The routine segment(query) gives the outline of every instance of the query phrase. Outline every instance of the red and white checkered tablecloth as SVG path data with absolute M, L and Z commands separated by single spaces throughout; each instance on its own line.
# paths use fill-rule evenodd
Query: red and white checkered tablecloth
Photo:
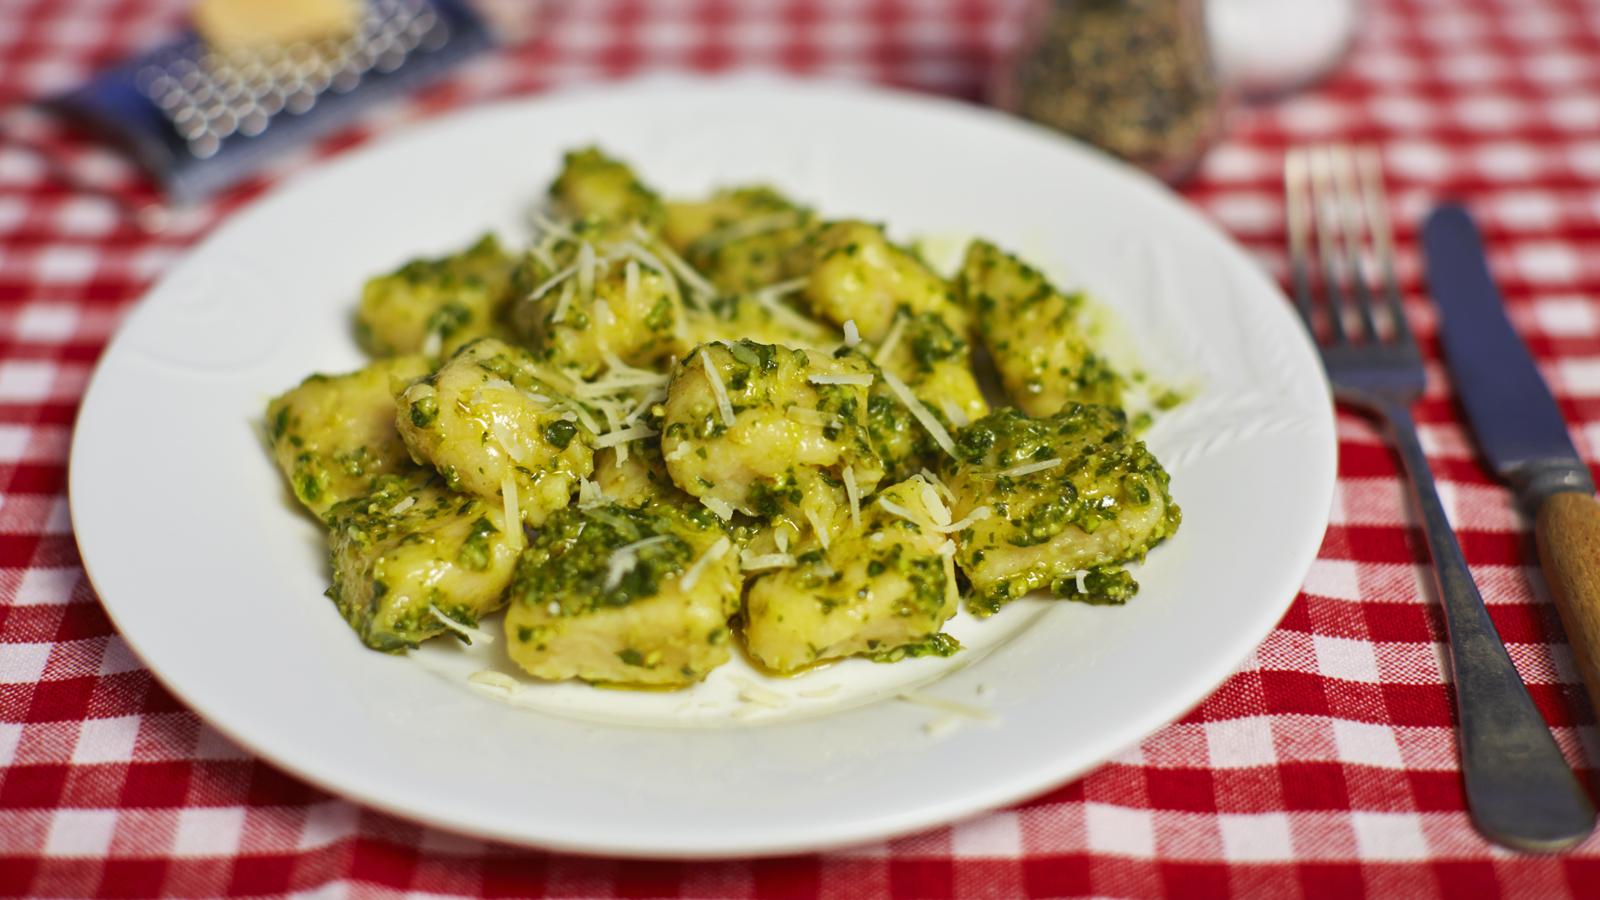
M 267 184 L 266 176 L 150 238 L 122 223 L 105 201 L 65 188 L 10 137 L 44 145 L 137 200 L 150 190 L 115 161 L 45 122 L 24 120 L 25 134 L 0 135 L 0 895 L 380 894 L 758 897 L 1276 896 L 1600 896 L 1600 837 L 1561 857 L 1516 856 L 1485 844 L 1464 813 L 1438 607 L 1422 599 L 1427 559 L 1390 452 L 1366 420 L 1340 414 L 1340 479 L 1327 538 L 1294 606 L 1260 648 L 1200 707 L 1076 782 L 1013 808 L 887 844 L 821 856 L 721 863 L 619 862 L 552 855 L 458 838 L 369 811 L 304 785 L 221 738 L 158 686 L 113 630 L 79 566 L 64 494 L 71 422 L 94 360 L 131 304 L 192 242 Z M 1278 169 L 1285 146 L 1329 138 L 1379 145 L 1396 189 L 1410 311 L 1432 354 L 1432 316 L 1419 294 L 1413 225 L 1435 198 L 1462 197 L 1480 214 L 1513 318 L 1536 353 L 1589 462 L 1600 462 L 1600 4 L 1583 0 L 1368 0 L 1356 53 L 1331 82 L 1281 103 L 1244 111 L 1185 194 L 1281 275 L 1283 234 Z M 481 99 L 661 69 L 763 67 L 873 79 L 970 98 L 1015 23 L 1018 0 L 573 0 L 553 15 L 544 41 L 482 63 L 276 167 L 287 171 L 418 118 Z M 1417 417 L 1468 558 L 1500 632 L 1569 759 L 1592 784 L 1600 755 L 1595 723 L 1537 570 L 1526 523 L 1475 457 L 1437 365 Z M 183 17 L 182 0 L 0 0 L 0 108 L 47 93 L 166 35 Z

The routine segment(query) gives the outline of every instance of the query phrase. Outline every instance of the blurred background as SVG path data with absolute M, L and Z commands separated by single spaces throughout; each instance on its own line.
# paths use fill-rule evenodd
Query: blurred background
M 864 2 L 721 2 L 597 0 L 152 0 L 95 4 L 92 18 L 65 4 L 6 0 L 0 82 L 11 149 L 29 149 L 62 185 L 101 197 L 143 230 L 165 230 L 170 207 L 189 207 L 255 175 L 257 185 L 304 160 L 294 155 L 312 140 L 344 129 L 348 144 L 358 131 L 468 103 L 557 86 L 664 71 L 782 70 L 797 75 L 872 81 L 993 104 L 1123 157 L 1176 184 L 1188 178 L 1210 147 L 1239 121 L 1241 104 L 1271 104 L 1316 84 L 1344 59 L 1362 17 L 1356 0 L 872 0 Z M 146 184 L 123 164 L 131 159 L 143 168 Z M 109 142 L 79 141 L 87 133 Z

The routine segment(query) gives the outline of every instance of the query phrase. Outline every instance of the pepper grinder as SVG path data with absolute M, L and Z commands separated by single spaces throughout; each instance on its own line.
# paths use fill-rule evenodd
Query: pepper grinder
M 1225 109 L 1225 96 L 1214 65 L 1202 0 L 1040 0 L 1032 8 L 1023 43 L 998 73 L 993 93 L 996 105 L 1090 143 L 1175 184 L 1190 174 L 1220 133 Z

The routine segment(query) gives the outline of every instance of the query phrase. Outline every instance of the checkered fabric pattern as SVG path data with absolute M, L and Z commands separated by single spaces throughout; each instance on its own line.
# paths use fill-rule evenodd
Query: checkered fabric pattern
M 1427 561 L 1392 455 L 1370 422 L 1341 412 L 1339 485 L 1326 542 L 1285 620 L 1199 708 L 1076 782 L 1010 809 L 886 844 L 817 857 L 717 863 L 635 863 L 565 857 L 461 839 L 377 814 L 307 787 L 219 737 L 155 683 L 111 627 L 79 565 L 64 495 L 71 422 L 94 360 L 131 304 L 194 240 L 272 181 L 271 173 L 182 218 L 160 238 L 139 234 L 104 199 L 65 187 L 24 143 L 67 160 L 128 203 L 150 198 L 150 188 L 117 159 L 39 118 L 13 114 L 0 138 L 0 896 L 343 894 L 767 897 L 1273 896 L 1600 896 L 1600 837 L 1562 857 L 1519 857 L 1486 845 L 1464 813 L 1438 608 L 1422 599 Z M 1351 138 L 1381 147 L 1395 192 L 1410 313 L 1434 360 L 1433 316 L 1419 293 L 1414 224 L 1436 198 L 1465 198 L 1482 218 L 1505 296 L 1591 463 L 1600 462 L 1600 5 L 1582 0 L 1369 0 L 1355 54 L 1327 84 L 1277 104 L 1244 110 L 1185 194 L 1281 276 L 1284 264 L 1279 165 L 1289 144 Z M 655 70 L 760 67 L 869 79 L 970 98 L 1018 22 L 1017 0 L 575 0 L 551 11 L 540 41 L 484 62 L 277 165 L 279 174 L 415 119 L 482 99 Z M 1510 497 L 1475 460 L 1439 367 L 1432 363 L 1430 390 L 1416 411 L 1442 490 L 1494 620 L 1570 762 L 1592 783 L 1600 755 L 1594 720 Z M 0 108 L 48 94 L 167 34 L 183 17 L 181 0 L 0 0 Z

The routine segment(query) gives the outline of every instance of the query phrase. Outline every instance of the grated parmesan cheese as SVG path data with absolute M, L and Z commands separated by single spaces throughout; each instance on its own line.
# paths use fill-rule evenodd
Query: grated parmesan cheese
M 852 524 L 855 529 L 860 529 L 860 492 L 852 467 L 846 467 L 843 472 L 843 478 L 847 496 L 850 506 Z
M 709 281 L 667 246 L 658 244 L 654 249 L 657 255 L 689 289 L 691 293 L 702 299 L 709 299 L 717 296 L 717 290 Z M 635 238 L 642 245 L 651 243 L 652 237 L 635 221 L 632 225 Z
M 996 473 L 998 477 L 1005 477 L 1014 478 L 1021 477 L 1052 469 L 1063 464 L 1061 458 L 1050 458 L 1050 459 L 1019 465 Z
M 796 563 L 795 557 L 787 553 L 753 554 L 746 551 L 741 554 L 741 569 L 745 571 L 793 567 Z
M 609 432 L 596 438 L 593 444 L 595 449 L 604 449 L 610 447 L 624 446 L 628 443 L 657 435 L 660 432 L 643 425 L 622 428 Z
M 906 320 L 905 315 L 897 315 L 885 337 L 873 357 L 873 362 L 881 367 L 889 357 L 897 346 L 903 333 Z
M 549 324 L 554 325 L 562 323 L 575 293 L 571 281 L 563 285 L 557 304 L 550 317 Z
M 698 241 L 696 246 L 705 246 L 709 253 L 732 242 L 768 234 L 800 224 L 802 215 L 797 211 L 784 211 L 734 222 L 715 231 Z
M 735 676 L 730 679 L 735 686 L 739 688 L 738 696 L 742 700 L 771 708 L 782 708 L 790 705 L 790 698 L 786 695 L 764 687 L 746 678 Z
M 523 442 L 517 439 L 510 425 L 501 416 L 493 416 L 490 421 L 490 429 L 496 441 L 508 457 L 518 464 L 525 466 L 529 465 L 528 451 Z
M 623 424 L 632 424 L 637 418 L 645 413 L 653 405 L 666 399 L 666 389 L 662 387 L 648 392 L 641 396 L 632 410 L 623 417 Z
M 543 246 L 543 241 L 528 245 L 526 252 L 547 269 L 555 270 L 556 266 L 554 258 L 547 249 Z
M 945 500 L 954 503 L 956 499 L 954 492 L 947 485 L 938 475 L 924 466 L 919 472 L 923 479 L 933 485 L 940 493 Z
M 495 670 L 483 669 L 468 675 L 466 681 L 470 684 L 508 695 L 517 691 L 519 687 L 517 680 L 510 676 Z
M 948 526 L 951 521 L 951 515 L 949 510 L 942 501 L 936 489 L 930 484 L 925 483 L 921 489 L 921 495 L 924 505 L 936 527 Z
M 845 345 L 851 347 L 857 346 L 860 342 L 860 336 L 858 328 L 854 320 L 850 319 L 845 321 L 843 325 L 844 341 Z
M 392 516 L 401 514 L 416 504 L 416 498 L 413 496 L 408 496 L 388 510 L 388 514 Z
M 823 527 L 815 512 L 810 509 L 805 509 L 803 514 L 811 525 L 824 552 L 829 549 L 830 539 L 827 529 Z
M 767 305 L 791 294 L 799 292 L 806 286 L 808 279 L 804 278 L 796 278 L 770 284 L 759 289 L 752 294 L 753 298 L 763 305 Z
M 603 590 L 610 591 L 619 585 L 622 579 L 638 564 L 638 551 L 643 548 L 671 541 L 670 535 L 657 535 L 626 544 L 616 549 L 608 560 L 608 570 Z
M 593 435 L 598 435 L 603 431 L 586 408 L 579 403 L 568 401 L 563 404 L 576 419 L 581 424 Z
M 919 692 L 906 692 L 898 695 L 897 699 L 946 713 L 980 721 L 992 721 L 995 717 L 990 711 L 979 707 Z
M 508 537 L 512 538 L 511 543 L 514 549 L 521 550 L 523 534 L 521 527 L 520 500 L 517 486 L 513 472 L 508 470 L 503 477 L 501 485 L 505 521 Z
M 813 374 L 808 376 L 808 381 L 813 384 L 826 385 L 833 385 L 870 386 L 873 382 L 873 376 L 869 373 L 862 374 L 839 374 L 835 375 L 823 374 Z
M 821 339 L 828 334 L 827 329 L 814 320 L 802 315 L 783 302 L 781 298 L 802 289 L 808 280 L 802 278 L 773 284 L 754 292 L 751 296 L 773 319 L 782 321 L 786 326 L 807 337 Z
M 895 503 L 880 495 L 876 502 L 886 511 L 921 527 L 922 523 L 910 509 Z
M 444 613 L 435 604 L 431 603 L 427 607 L 431 615 L 449 629 L 467 640 L 469 645 L 476 645 L 480 643 L 486 645 L 494 643 L 494 637 L 487 631 L 458 622 Z
M 596 276 L 596 258 L 594 249 L 591 243 L 586 240 L 581 243 L 576 260 L 578 292 L 585 300 L 592 299 L 594 295 Z
M 587 400 L 594 400 L 641 388 L 659 388 L 668 383 L 669 376 L 662 374 L 633 369 L 614 374 L 609 372 L 604 376 L 591 382 L 585 382 L 575 385 L 571 392 L 575 396 Z
M 540 210 L 536 209 L 529 212 L 530 221 L 537 230 L 543 233 L 567 240 L 576 240 L 575 234 L 564 224 L 557 222 L 546 215 Z
M 989 518 L 992 513 L 991 507 L 984 505 L 976 508 L 960 520 L 935 529 L 942 533 L 957 533 L 977 522 Z
M 582 477 L 579 484 L 578 503 L 579 509 L 587 509 L 607 503 L 609 499 L 603 492 L 598 483 Z
M 732 405 L 723 382 L 706 349 L 702 349 L 700 354 L 706 374 L 717 402 L 720 414 L 725 425 L 730 428 L 735 424 L 735 417 Z
M 680 442 L 669 452 L 664 454 L 663 459 L 667 462 L 674 462 L 689 456 L 692 450 L 690 442 L 685 440 Z
M 945 452 L 952 457 L 956 457 L 954 443 L 944 427 L 901 380 L 891 372 L 885 370 L 881 372 L 885 383 L 896 397 L 906 407 L 941 448 Z
M 706 567 L 724 557 L 732 547 L 731 542 L 727 536 L 722 536 L 698 558 L 691 565 L 685 572 L 680 581 L 681 589 L 686 592 L 692 590 Z
M 442 344 L 443 338 L 441 332 L 437 330 L 433 330 L 428 333 L 421 350 L 424 356 L 435 357 L 439 355 L 442 349 Z
M 527 296 L 527 302 L 536 302 L 556 287 L 562 284 L 578 272 L 578 265 L 570 265 L 555 273 L 533 289 Z M 553 321 L 559 321 L 558 315 Z
M 963 428 L 970 424 L 970 419 L 960 405 L 948 399 L 941 399 L 940 404 L 941 409 L 956 428 Z
M 722 519 L 725 521 L 731 520 L 734 511 L 731 505 L 727 502 L 715 497 L 700 497 L 701 503 Z M 681 446 L 687 446 L 686 442 L 685 444 Z
M 601 406 L 601 411 L 607 423 L 607 434 L 609 435 L 619 430 L 619 414 L 614 403 L 606 403 Z M 620 469 L 626 461 L 629 451 L 628 443 L 624 442 L 617 447 L 614 455 L 614 467 Z M 599 449 L 597 439 L 596 446 Z

